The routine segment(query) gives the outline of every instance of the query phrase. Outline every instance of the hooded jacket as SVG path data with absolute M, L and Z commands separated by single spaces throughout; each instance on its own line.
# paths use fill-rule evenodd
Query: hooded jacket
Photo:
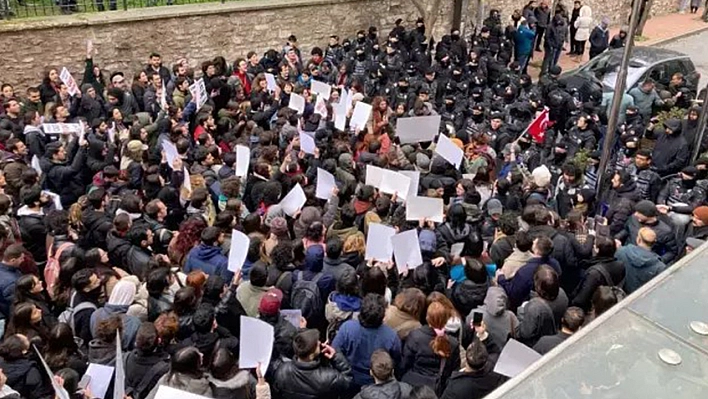
M 202 243 L 190 251 L 185 262 L 184 271 L 187 274 L 194 270 L 200 270 L 209 275 L 220 275 L 226 282 L 230 282 L 233 278 L 233 272 L 228 270 L 228 258 L 221 253 L 221 247 L 209 245 Z
M 624 290 L 629 294 L 637 290 L 644 284 L 666 269 L 667 267 L 661 260 L 661 258 L 655 253 L 639 246 L 631 244 L 618 249 L 615 255 L 618 261 L 624 264 L 626 272 Z
M 347 272 L 355 273 L 354 267 L 350 265 L 345 262 L 341 258 L 333 259 L 326 256 L 325 257 L 323 262 L 324 264 L 322 271 L 327 274 L 331 275 L 335 280 L 335 282 L 339 280 L 341 276 Z
M 102 321 L 116 315 L 121 318 L 123 325 L 123 329 L 121 334 L 122 348 L 127 351 L 132 349 L 141 323 L 140 319 L 135 316 L 126 315 L 130 305 L 117 305 L 107 304 L 103 307 L 98 309 L 91 315 L 90 322 L 92 335 L 96 338 L 98 325 Z
M 484 304 L 471 312 L 467 317 L 462 329 L 462 344 L 464 348 L 471 343 L 471 337 L 474 337 L 475 332 L 470 327 L 473 317 L 473 313 L 478 311 L 483 313 L 483 320 L 486 325 L 491 340 L 500 348 L 504 347 L 510 334 L 513 336 L 515 328 L 519 323 L 517 317 L 512 311 L 508 310 L 509 302 L 505 291 L 499 287 L 490 287 L 484 300 Z
M 542 336 L 553 335 L 557 333 L 561 326 L 561 320 L 568 306 L 568 298 L 564 291 L 560 289 L 557 297 L 552 301 L 545 300 L 534 294 L 532 298 L 522 307 L 518 309 L 519 324 L 516 329 L 515 335 L 517 340 L 530 347 L 534 346 Z
M 55 193 L 59 194 L 61 201 L 63 207 L 67 209 L 84 193 L 85 189 L 81 173 L 85 164 L 86 156 L 87 152 L 85 148 L 79 148 L 71 162 L 55 162 L 44 157 L 40 159 L 40 166 L 44 174 L 44 184 L 46 189 Z M 73 152 L 67 148 L 67 154 Z
M 378 327 L 367 328 L 358 320 L 349 320 L 340 326 L 340 328 L 332 344 L 335 349 L 346 357 L 352 369 L 353 379 L 354 384 L 358 386 L 368 385 L 374 383 L 373 377 L 369 374 L 371 356 L 375 350 L 382 349 L 389 353 L 395 364 L 399 364 L 401 359 L 401 343 L 394 330 L 384 324 Z
M 663 263 L 668 265 L 674 261 L 678 255 L 678 246 L 675 234 L 672 227 L 663 221 L 659 220 L 652 224 L 640 224 L 636 217 L 632 215 L 629 219 L 624 229 L 614 237 L 629 244 L 636 243 L 638 234 L 641 227 L 651 227 L 656 234 L 657 238 L 652 249 L 652 251 L 660 256 Z
M 405 343 L 405 341 L 410 332 L 420 327 L 421 327 L 421 322 L 409 314 L 402 311 L 392 305 L 386 309 L 386 313 L 384 319 L 384 323 L 394 329 L 401 341 Z
M 689 147 L 681 131 L 681 122 L 677 119 L 670 119 L 665 122 L 665 126 L 673 132 L 672 134 L 661 133 L 657 138 L 652 157 L 652 162 L 661 177 L 677 173 L 688 164 L 690 154 Z
M 22 398 L 29 399 L 47 399 L 54 398 L 54 393 L 50 383 L 45 380 L 45 376 L 36 362 L 25 357 L 24 358 L 7 361 L 0 358 L 0 367 L 7 378 L 5 384 L 11 387 L 20 394 Z
M 180 373 L 173 373 L 169 372 L 160 378 L 158 382 L 149 394 L 146 399 L 154 399 L 155 396 L 160 386 L 164 385 L 184 391 L 209 398 L 213 398 L 214 397 L 212 389 L 209 381 L 206 377 L 196 378 Z
M 574 25 L 576 31 L 574 39 L 577 41 L 585 41 L 589 39 L 593 21 L 592 16 L 592 11 L 590 7 L 585 5 L 580 8 L 579 16 Z
M 221 380 L 216 378 L 209 374 L 207 374 L 207 378 L 211 387 L 215 399 L 253 398 L 256 398 L 256 394 L 255 390 L 256 380 L 250 373 L 248 370 L 240 370 L 233 376 L 227 380 Z
M 489 286 L 488 280 L 483 283 L 476 283 L 470 280 L 465 280 L 453 286 L 450 295 L 450 299 L 460 315 L 466 315 L 483 303 Z
M 502 274 L 509 280 L 513 278 L 518 270 L 528 262 L 533 256 L 529 251 L 523 252 L 514 247 L 514 251 L 504 260 L 503 265 L 501 269 Z
M 624 227 L 627 221 L 631 216 L 634 211 L 634 205 L 641 199 L 635 182 L 631 180 L 618 188 L 610 190 L 609 207 L 605 216 L 607 219 L 611 235 L 619 233 Z
M 258 317 L 258 307 L 262 297 L 270 288 L 269 286 L 263 287 L 257 287 L 252 285 L 250 281 L 246 281 L 239 285 L 236 292 L 237 299 L 241 304 L 249 317 Z
M 383 383 L 368 385 L 362 388 L 362 389 L 353 399 L 405 399 L 409 398 L 413 388 L 409 385 L 405 383 L 397 381 L 393 378 L 388 381 Z

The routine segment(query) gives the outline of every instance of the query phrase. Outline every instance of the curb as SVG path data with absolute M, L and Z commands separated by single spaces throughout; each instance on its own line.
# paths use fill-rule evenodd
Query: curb
M 705 31 L 708 31 L 708 22 L 706 25 L 702 27 L 686 32 L 680 34 L 675 36 L 663 39 L 660 39 L 656 41 L 649 41 L 645 43 L 641 43 L 640 45 L 645 46 L 660 46 L 679 40 L 702 33 Z M 635 45 L 639 44 L 635 42 Z

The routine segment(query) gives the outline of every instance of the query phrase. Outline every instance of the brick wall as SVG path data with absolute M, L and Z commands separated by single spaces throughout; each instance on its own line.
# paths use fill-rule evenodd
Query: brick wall
M 106 71 L 124 71 L 128 77 L 145 63 L 148 54 L 153 51 L 160 52 L 166 65 L 171 65 L 176 59 L 187 58 L 193 67 L 202 61 L 222 54 L 229 62 L 253 49 L 261 53 L 270 48 L 281 48 L 289 34 L 295 34 L 306 53 L 315 45 L 324 46 L 330 34 L 336 33 L 343 37 L 353 36 L 357 30 L 377 26 L 382 34 L 387 34 L 397 18 L 403 18 L 409 28 L 419 15 L 409 0 L 256 0 L 248 1 L 164 7 L 81 15 L 63 16 L 40 20 L 14 20 L 0 24 L 0 41 L 4 46 L 0 81 L 14 84 L 20 90 L 39 83 L 45 66 L 66 67 L 80 80 L 83 69 L 86 41 L 91 38 L 98 53 L 94 59 Z M 614 15 L 619 21 L 620 9 L 628 7 L 629 0 L 585 0 L 597 12 L 599 6 L 605 7 L 601 15 Z M 444 0 L 435 29 L 436 37 L 450 30 L 453 0 Z M 522 8 L 526 0 L 497 0 L 488 3 L 501 8 L 505 17 L 515 8 Z M 674 8 L 674 0 L 655 0 L 655 12 L 664 13 Z M 477 0 L 469 0 L 469 18 L 475 15 Z

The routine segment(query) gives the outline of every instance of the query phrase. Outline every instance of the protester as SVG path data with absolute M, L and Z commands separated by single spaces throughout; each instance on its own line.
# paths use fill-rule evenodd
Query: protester
M 550 9 L 548 1 L 530 2 L 507 19 L 496 7 L 467 38 L 454 29 L 433 41 L 422 18 L 408 28 L 401 18 L 389 34 L 372 26 L 347 38 L 334 31 L 326 42 L 304 49 L 292 34 L 283 48 L 205 59 L 167 59 L 154 52 L 135 74 L 117 69 L 105 81 L 98 62 L 122 66 L 89 48 L 79 94 L 71 97 L 56 68 L 20 94 L 11 84 L 2 84 L 0 123 L 0 309 L 5 331 L 0 353 L 6 388 L 29 398 L 51 398 L 51 386 L 30 341 L 73 393 L 90 362 L 112 366 L 125 362 L 125 393 L 135 399 L 153 398 L 163 385 L 209 397 L 264 398 L 283 398 L 482 398 L 505 380 L 493 371 L 497 355 L 511 337 L 544 353 L 619 302 L 700 245 L 708 236 L 708 159 L 690 157 L 705 150 L 695 137 L 701 130 L 695 83 L 681 72 L 656 83 L 647 76 L 623 97 L 615 147 L 610 148 L 606 172 L 599 170 L 607 135 L 611 96 L 567 78 L 557 63 L 568 39 L 570 53 L 581 60 L 589 39 L 591 58 L 625 45 L 628 29 L 609 39 L 605 17 L 595 28 L 590 5 L 575 0 L 572 10 Z M 239 351 L 272 349 L 266 374 L 240 367 Z M 273 337 L 251 335 L 241 329 L 244 316 L 272 327 Z M 538 82 L 526 73 L 530 59 L 543 43 L 544 53 Z M 440 115 L 440 124 L 412 117 Z M 124 357 L 117 359 L 116 331 Z

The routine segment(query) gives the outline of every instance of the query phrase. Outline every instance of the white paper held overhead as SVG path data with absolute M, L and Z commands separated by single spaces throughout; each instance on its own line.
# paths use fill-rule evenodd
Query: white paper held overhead
M 447 161 L 451 164 L 458 168 L 460 167 L 464 154 L 463 150 L 453 143 L 448 137 L 444 135 L 440 135 L 437 144 L 435 148 L 435 152 L 441 156 Z
M 435 115 L 433 116 L 409 117 L 397 119 L 396 128 L 396 135 L 399 139 L 401 144 L 433 141 L 439 131 L 441 116 L 439 115 Z
M 295 93 L 291 93 L 288 107 L 291 109 L 296 110 L 299 114 L 303 114 L 305 108 L 306 102 L 304 97 L 300 95 Z
M 311 92 L 315 93 L 322 97 L 325 100 L 329 100 L 331 92 L 331 87 L 329 84 L 315 80 L 311 80 Z
M 334 177 L 332 174 L 321 168 L 317 169 L 316 193 L 316 197 L 320 199 L 329 200 L 332 195 L 332 191 L 336 186 L 336 182 Z
M 97 363 L 89 363 L 88 367 L 85 373 L 86 375 L 90 376 L 89 388 L 94 398 L 104 399 L 112 378 L 113 377 L 114 367 L 96 364 Z
M 280 312 L 284 319 L 291 323 L 295 328 L 300 329 L 300 320 L 302 316 L 302 311 L 299 309 L 281 309 Z
M 236 160 L 235 175 L 241 177 L 245 177 L 248 172 L 250 161 L 250 150 L 248 147 L 241 145 L 236 145 Z
M 241 328 L 239 340 L 239 367 L 243 369 L 256 368 L 260 362 L 262 375 L 265 375 L 270 362 L 274 338 L 274 331 L 273 326 L 265 322 L 255 318 L 245 316 L 241 316 Z
M 240 231 L 233 229 L 232 232 L 231 244 L 229 252 L 228 265 L 228 270 L 229 270 L 235 273 L 241 269 L 246 259 L 250 244 L 250 238 Z
M 300 184 L 296 184 L 285 197 L 281 200 L 280 205 L 283 211 L 289 216 L 293 217 L 297 211 L 299 211 L 306 202 L 306 197 L 304 192 Z
M 406 205 L 406 220 L 413 221 L 418 221 L 422 219 L 427 219 L 439 223 L 443 223 L 443 212 L 444 204 L 442 198 L 434 198 L 417 196 L 408 198 Z
M 418 236 L 417 230 L 413 229 L 395 235 L 391 237 L 391 241 L 396 264 L 399 272 L 400 273 L 407 269 L 413 269 L 423 264 L 423 261 Z
M 402 197 L 406 197 L 408 194 L 411 182 L 410 178 L 397 172 L 386 169 L 383 170 L 383 175 L 380 182 L 379 190 L 384 193 L 393 195 L 395 193 Z
M 366 243 L 366 248 L 365 259 L 368 260 L 372 259 L 377 261 L 381 261 L 385 262 L 390 261 L 393 253 L 393 249 L 391 241 L 391 237 L 397 233 L 394 228 L 378 223 L 373 223 L 369 225 Z
M 300 149 L 307 154 L 315 155 L 316 145 L 315 139 L 311 135 L 306 132 L 301 131 L 299 133 L 300 145 Z
M 372 106 L 363 102 L 364 101 L 358 101 L 354 107 L 354 108 L 350 122 L 350 128 L 354 130 L 359 129 L 363 129 L 366 125 L 370 117 L 372 110 Z
M 524 371 L 528 367 L 541 358 L 541 355 L 527 346 L 514 339 L 509 339 L 501 353 L 494 368 L 494 372 L 508 377 L 512 378 Z

